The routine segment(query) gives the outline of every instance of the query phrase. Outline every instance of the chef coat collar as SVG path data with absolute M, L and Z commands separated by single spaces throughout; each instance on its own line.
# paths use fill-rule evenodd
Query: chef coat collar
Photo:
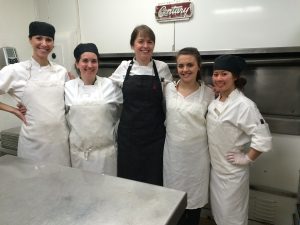
M 221 103 L 220 98 L 221 97 L 220 94 L 216 100 L 217 100 L 217 101 L 214 106 L 214 112 L 218 115 L 216 116 L 220 116 L 221 114 L 227 107 L 230 103 L 230 102 L 234 102 L 242 92 L 240 92 L 237 88 L 233 90 L 229 95 L 225 101 L 220 104 Z
M 79 77 L 76 78 L 78 81 L 79 86 L 85 86 L 83 80 Z M 93 85 L 97 85 L 99 82 L 99 78 L 96 74 L 96 79 Z
M 138 65 L 139 66 L 143 66 L 145 65 L 140 65 L 139 63 L 135 58 L 134 56 L 133 60 L 134 64 Z M 153 66 L 153 60 L 151 57 L 151 59 L 148 65 L 146 66 L 151 67 Z
M 49 64 L 45 66 L 41 66 L 32 56 L 31 58 L 31 62 L 30 60 L 31 65 L 29 66 L 33 66 L 39 68 L 44 68 L 48 67 L 55 68 L 52 66 L 54 66 L 53 62 L 52 62 L 48 60 Z
M 231 101 L 237 98 L 242 92 L 236 88 L 229 94 L 229 95 L 225 101 L 226 102 Z M 220 100 L 221 95 L 219 95 L 217 99 L 217 100 L 221 101 Z

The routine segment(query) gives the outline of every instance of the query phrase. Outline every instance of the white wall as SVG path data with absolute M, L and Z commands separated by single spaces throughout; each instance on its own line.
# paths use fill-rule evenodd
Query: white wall
M 158 23 L 155 19 L 155 6 L 160 3 L 171 2 L 176 0 L 167 1 L 159 0 L 148 1 L 132 0 L 63 0 L 36 0 L 40 18 L 54 24 L 57 29 L 57 35 L 63 36 L 57 43 L 61 42 L 65 50 L 64 55 L 69 62 L 72 57 L 69 52 L 71 48 L 79 42 L 93 42 L 97 44 L 101 53 L 118 53 L 131 52 L 129 41 L 131 32 L 136 25 L 147 24 L 153 29 L 157 37 L 155 52 L 167 52 L 176 51 L 187 46 L 193 46 L 202 51 L 213 50 L 251 48 L 300 46 L 300 15 L 297 11 L 300 7 L 300 0 L 274 0 L 270 1 L 254 0 L 228 0 L 224 1 L 218 0 L 193 0 L 194 10 L 194 16 L 188 21 Z
M 300 46 L 300 15 L 298 11 L 300 7 L 300 0 L 274 0 L 270 1 L 254 0 L 249 1 L 245 0 L 228 0 L 224 1 L 218 0 L 193 0 L 194 8 L 194 17 L 189 21 L 184 21 L 173 23 L 159 23 L 155 21 L 154 11 L 155 7 L 158 3 L 173 2 L 160 0 L 151 1 L 129 0 L 78 0 L 79 4 L 81 35 L 83 42 L 95 42 L 100 48 L 102 53 L 107 53 L 130 52 L 129 40 L 131 32 L 135 25 L 144 23 L 150 26 L 155 32 L 157 36 L 156 48 L 156 52 L 171 52 L 173 44 L 175 44 L 175 51 L 190 45 L 196 47 L 200 50 L 215 50 L 266 47 L 275 47 Z
M 160 1 L 156 0 L 152 1 L 130 0 L 112 0 L 108 1 L 102 0 L 88 0 L 88 5 L 86 0 L 79 0 L 80 25 L 81 29 L 81 37 L 83 42 L 95 42 L 102 53 L 132 52 L 129 43 L 131 33 L 135 26 L 142 24 L 146 24 L 152 28 L 156 35 L 156 51 L 167 52 L 172 51 L 173 39 L 173 23 L 159 24 L 156 22 L 154 14 L 155 10 L 155 6 Z
M 35 0 L 37 9 L 37 19 L 43 21 L 48 22 L 54 25 L 56 29 L 55 40 L 55 47 L 53 51 L 58 57 L 55 59 L 50 58 L 50 60 L 54 61 L 66 67 L 68 71 L 71 71 L 75 73 L 75 70 L 73 69 L 74 63 L 73 51 L 76 45 L 79 43 L 80 39 L 79 23 L 78 8 L 77 0 Z
M 300 4 L 300 0 L 274 0 L 270 1 L 258 0 L 228 0 L 224 1 L 220 0 L 194 0 L 195 11 L 193 21 L 176 23 L 176 49 L 180 49 L 187 46 L 194 46 L 201 50 L 211 50 L 234 49 L 249 48 L 272 47 L 300 46 L 300 16 L 299 12 Z
M 15 47 L 19 56 L 20 60 L 24 60 L 31 56 L 31 47 L 28 41 L 28 26 L 31 21 L 35 19 L 36 15 L 36 10 L 34 4 L 34 0 L 25 0 L 27 1 L 19 0 L 0 0 L 0 13 L 1 17 L 0 24 L 1 33 L 0 38 L 0 47 L 9 46 Z
M 30 45 L 28 41 L 28 27 L 29 23 L 35 19 L 36 15 L 36 11 L 35 7 L 34 0 L 0 0 L 0 16 L 1 14 L 0 27 L 1 32 L 0 39 L 0 47 L 10 46 L 15 47 L 20 60 L 24 60 L 31 57 L 32 50 Z M 0 131 L 6 129 L 17 126 L 21 124 L 20 120 L 14 116 L 6 112 L 0 111 Z M 0 102 L 2 102 L 13 105 L 16 105 L 16 103 L 10 96 L 6 95 L 0 95 Z

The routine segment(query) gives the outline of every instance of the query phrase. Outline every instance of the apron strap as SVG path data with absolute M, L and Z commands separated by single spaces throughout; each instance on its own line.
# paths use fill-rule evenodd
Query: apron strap
M 159 77 L 156 65 L 154 59 L 153 61 L 153 68 L 155 76 L 155 77 L 157 80 L 159 84 L 161 90 L 162 90 L 162 86 L 161 82 L 164 82 L 164 78 L 159 79 Z
M 128 79 L 131 69 L 133 65 L 133 61 L 132 59 L 128 67 L 124 81 Z
M 154 73 L 156 78 L 160 78 L 159 77 L 156 65 L 154 59 L 153 61 L 153 67 Z
M 127 80 L 131 70 L 134 62 L 133 61 L 132 59 L 131 61 L 126 72 L 126 75 L 124 80 Z M 158 71 L 154 60 L 153 61 L 153 68 L 155 77 L 159 79 Z M 159 81 L 163 82 L 164 80 L 164 78 L 160 78 L 162 79 Z

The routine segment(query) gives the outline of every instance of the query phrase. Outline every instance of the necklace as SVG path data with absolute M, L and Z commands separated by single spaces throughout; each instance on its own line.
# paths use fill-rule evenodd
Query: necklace
M 192 84 L 185 85 L 181 85 L 184 83 L 179 82 L 182 80 L 179 80 L 176 84 L 176 88 L 177 92 L 179 92 L 182 96 L 186 97 L 188 96 L 200 88 L 201 85 L 197 82 Z

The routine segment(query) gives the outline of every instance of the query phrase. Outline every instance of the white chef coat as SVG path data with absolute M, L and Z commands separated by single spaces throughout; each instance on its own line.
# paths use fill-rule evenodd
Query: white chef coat
M 272 146 L 271 139 L 271 135 L 267 124 L 260 113 L 255 104 L 236 88 L 228 97 L 224 103 L 220 102 L 220 97 L 215 100 L 209 105 L 207 119 L 207 125 L 209 148 L 212 168 L 211 173 L 210 194 L 211 192 L 211 205 L 215 220 L 218 225 L 247 225 L 249 190 L 249 170 L 248 166 L 233 165 L 226 160 L 226 154 L 231 151 L 238 152 L 244 152 L 249 149 L 249 146 L 261 152 L 266 152 L 270 150 Z
M 158 73 L 160 79 L 161 81 L 163 77 L 165 84 L 173 80 L 172 75 L 167 64 L 164 62 L 157 60 L 151 60 L 147 66 L 139 65 L 138 60 L 137 62 L 134 58 L 133 61 L 133 65 L 129 75 L 133 76 L 134 75 L 150 75 L 154 76 L 153 65 L 153 61 L 155 61 L 155 63 Z M 130 60 L 126 61 L 122 61 L 121 63 L 111 76 L 109 78 L 116 82 L 121 86 L 122 86 L 126 75 L 126 73 L 130 63 L 133 60 Z
M 201 81 L 201 86 L 196 91 L 185 97 L 177 91 L 175 83 L 169 83 L 166 87 L 165 91 L 166 103 L 166 137 L 164 149 L 164 156 L 163 160 L 164 164 L 163 177 L 165 187 L 171 188 L 187 192 L 188 202 L 187 209 L 194 209 L 203 207 L 208 201 L 208 193 L 210 160 L 209 158 L 205 116 L 206 116 L 208 105 L 214 98 L 214 92 Z
M 18 146 L 18 156 L 31 159 L 37 161 L 44 161 L 69 166 L 70 162 L 68 140 L 68 133 L 66 125 L 64 105 L 64 95 L 63 97 L 64 84 L 67 79 L 67 72 L 65 68 L 52 62 L 49 65 L 41 67 L 32 57 L 31 60 L 9 65 L 5 67 L 1 70 L 0 83 L 0 94 L 9 93 L 17 102 L 21 102 L 27 109 L 26 115 L 25 115 L 28 125 L 22 124 Z
M 261 152 L 268 152 L 271 148 L 271 135 L 268 126 L 256 106 L 255 103 L 248 98 L 244 96 L 245 95 L 236 88 L 228 97 L 225 102 L 220 104 L 219 97 L 212 102 L 209 107 L 207 116 L 209 132 L 209 145 L 212 166 L 217 171 L 224 174 L 230 174 L 244 169 L 244 167 L 236 166 L 227 161 L 225 155 L 230 151 L 241 151 L 248 150 L 249 146 Z M 215 132 L 219 132 L 218 129 L 223 129 L 224 134 L 217 137 Z
M 50 65 L 41 67 L 32 57 L 31 60 L 24 61 L 19 63 L 11 64 L 5 67 L 1 70 L 0 83 L 0 94 L 4 94 L 7 93 L 14 98 L 17 102 L 21 102 L 21 98 L 23 94 L 26 84 L 30 77 L 30 70 L 33 72 L 38 72 L 40 73 L 31 74 L 33 79 L 40 79 L 51 82 L 58 80 L 67 81 L 68 77 L 67 72 L 65 68 L 53 62 L 50 62 Z M 43 73 L 41 73 L 47 71 L 55 72 L 55 76 L 47 76 Z
M 120 114 L 120 106 L 123 100 L 122 94 L 120 88 L 109 79 L 96 76 L 96 80 L 94 85 L 84 85 L 83 81 L 79 78 L 69 81 L 65 85 L 65 101 L 66 105 L 69 109 L 67 116 L 67 118 L 70 130 L 70 150 L 72 167 L 80 168 L 84 170 L 112 175 L 116 176 L 117 162 L 116 136 L 115 138 L 117 124 Z

